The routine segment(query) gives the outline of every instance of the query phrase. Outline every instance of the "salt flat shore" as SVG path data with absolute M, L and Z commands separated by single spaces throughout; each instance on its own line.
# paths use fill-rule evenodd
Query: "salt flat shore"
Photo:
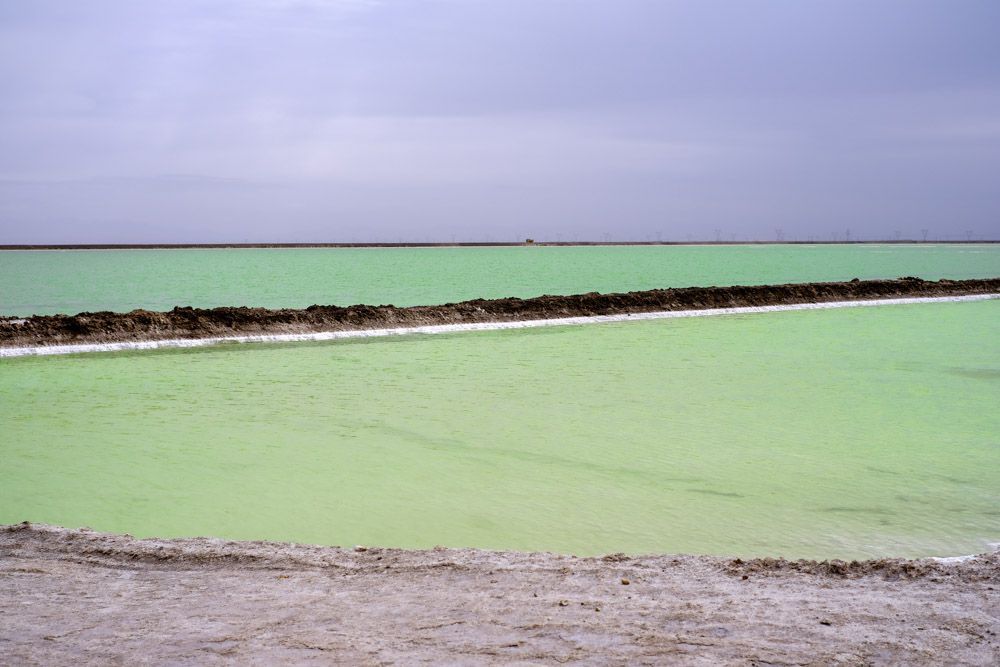
M 445 548 L 422 551 L 358 547 L 344 548 L 208 539 L 144 539 L 25 523 L 0 528 L 0 663 L 7 664 L 513 664 L 844 664 L 947 664 L 992 665 L 1000 663 L 1000 553 L 949 563 L 927 560 L 882 559 L 850 563 L 657 555 L 632 557 L 616 554 L 596 558 Z
M 178 307 L 166 312 L 135 310 L 127 313 L 101 312 L 46 316 L 0 317 L 0 351 L 20 348 L 176 340 L 189 340 L 381 330 L 386 331 L 418 327 L 507 323 L 692 311 L 701 311 L 846 302 L 887 301 L 914 298 L 940 298 L 1000 295 L 1000 278 L 928 281 L 909 277 L 895 280 L 883 280 L 720 287 L 694 287 L 607 294 L 549 295 L 532 298 L 481 299 L 441 305 L 398 307 L 392 305 L 314 306 L 303 309 L 272 309 L 241 307 L 198 308 Z

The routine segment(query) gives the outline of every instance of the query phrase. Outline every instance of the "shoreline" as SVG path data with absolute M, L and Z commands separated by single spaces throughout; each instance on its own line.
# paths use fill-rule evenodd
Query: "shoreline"
M 9 660 L 62 664 L 150 661 L 169 662 L 237 661 L 350 663 L 447 662 L 558 664 L 576 660 L 594 664 L 652 662 L 691 664 L 805 663 L 812 664 L 994 664 L 1000 653 L 1000 551 L 948 564 L 936 560 L 797 561 L 674 555 L 578 557 L 553 554 L 442 548 L 421 551 L 370 547 L 340 548 L 268 542 L 235 542 L 209 538 L 150 539 L 25 523 L 0 528 L 0 645 Z
M 548 295 L 531 298 L 483 299 L 429 306 L 356 305 L 344 307 L 314 305 L 304 309 L 276 309 L 241 307 L 195 308 L 178 306 L 167 312 L 136 310 L 127 313 L 87 312 L 71 315 L 0 316 L 0 355 L 13 356 L 16 350 L 114 344 L 123 349 L 139 349 L 154 341 L 166 347 L 170 341 L 214 341 L 224 339 L 263 342 L 263 337 L 279 343 L 283 340 L 337 338 L 346 335 L 386 335 L 393 332 L 433 333 L 429 327 L 494 328 L 594 321 L 676 316 L 700 312 L 735 313 L 781 306 L 830 307 L 849 302 L 866 305 L 870 302 L 890 303 L 894 300 L 965 297 L 992 298 L 1000 294 L 1000 278 L 928 281 L 911 277 L 889 280 L 718 287 L 693 287 L 606 294 Z
M 379 329 L 361 329 L 325 332 L 167 339 L 98 343 L 43 345 L 39 346 L 0 348 L 0 358 L 169 349 L 182 349 L 230 344 L 272 344 L 314 342 L 420 334 L 427 335 L 561 326 L 708 316 L 717 316 L 810 310 L 929 303 L 952 303 L 1000 299 L 1000 294 L 978 294 L 943 297 L 927 297 L 849 301 L 671 311 L 657 311 L 644 313 L 558 318 L 532 320 L 433 325 Z

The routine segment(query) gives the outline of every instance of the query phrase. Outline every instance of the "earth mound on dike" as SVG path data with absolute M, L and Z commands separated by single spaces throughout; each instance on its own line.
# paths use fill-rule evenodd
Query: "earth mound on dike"
M 532 298 L 481 299 L 440 305 L 407 307 L 358 305 L 344 307 L 315 305 L 304 309 L 272 309 L 244 307 L 223 307 L 208 309 L 177 307 L 167 313 L 136 310 L 126 313 L 100 312 L 22 318 L 0 317 L 0 347 L 7 347 L 177 339 L 397 328 L 431 325 L 517 321 L 669 311 L 781 305 L 878 299 L 955 296 L 1000 293 L 1000 278 L 929 281 L 910 277 L 886 280 L 724 287 L 695 287 L 606 294 L 592 293 L 565 296 L 549 295 Z
M 705 664 L 915 665 L 936 664 L 996 665 L 1000 660 L 1000 553 L 954 561 L 883 559 L 847 563 L 659 555 L 582 558 L 565 555 L 439 548 L 423 551 L 360 547 L 346 548 L 210 539 L 145 539 L 24 523 L 0 528 L 0 644 L 5 664 L 214 664 L 220 662 L 264 664 Z

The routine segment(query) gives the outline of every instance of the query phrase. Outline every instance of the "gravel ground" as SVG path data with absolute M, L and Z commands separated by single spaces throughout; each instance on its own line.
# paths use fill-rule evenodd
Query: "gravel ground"
M 344 548 L 208 539 L 145 539 L 39 525 L 0 526 L 0 664 L 417 664 L 823 664 L 1000 664 L 1000 553 L 954 562 L 890 559 L 847 563 L 760 559 L 747 561 L 699 556 L 607 556 L 599 558 L 442 548 L 424 551 L 356 547 Z

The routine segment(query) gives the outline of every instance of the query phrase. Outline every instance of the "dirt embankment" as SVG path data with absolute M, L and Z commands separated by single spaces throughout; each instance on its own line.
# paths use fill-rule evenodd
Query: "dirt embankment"
M 926 560 L 883 559 L 850 563 L 678 556 L 578 558 L 570 556 L 439 548 L 425 551 L 357 547 L 352 549 L 209 539 L 139 540 L 125 536 L 23 524 L 0 529 L 0 663 L 57 665 L 104 664 L 552 664 L 813 665 L 924 664 L 993 665 L 1000 663 L 1000 555 L 993 553 L 952 565 Z
M 925 281 L 915 278 L 891 280 L 720 287 L 697 287 L 608 294 L 591 293 L 567 296 L 542 296 L 528 299 L 510 298 L 488 300 L 482 299 L 432 306 L 396 307 L 391 305 L 311 306 L 305 309 L 271 309 L 242 307 L 224 307 L 209 309 L 177 307 L 167 313 L 136 310 L 126 313 L 101 312 L 22 318 L 0 317 L 0 347 L 7 347 L 215 337 L 392 328 L 446 324 L 515 321 L 667 311 L 913 297 L 932 297 L 1000 293 L 1000 278 L 953 281 Z

